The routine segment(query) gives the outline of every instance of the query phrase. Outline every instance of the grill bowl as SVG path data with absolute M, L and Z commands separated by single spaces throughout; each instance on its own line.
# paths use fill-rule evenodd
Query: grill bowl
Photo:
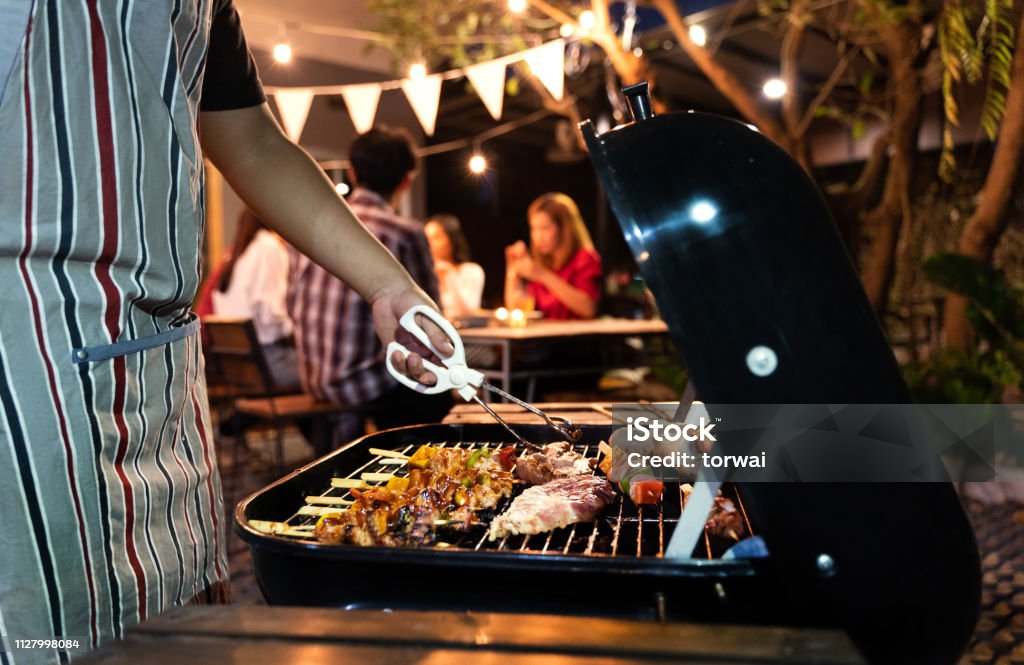
M 496 424 L 459 424 L 403 427 L 367 435 L 290 474 L 243 500 L 235 509 L 235 530 L 250 547 L 257 581 L 269 604 L 363 608 L 434 609 L 555 613 L 597 616 L 760 623 L 765 622 L 829 625 L 820 612 L 814 615 L 784 606 L 778 581 L 772 579 L 763 560 L 694 559 L 681 562 L 667 560 L 658 555 L 659 546 L 667 545 L 677 515 L 665 514 L 662 531 L 654 533 L 657 513 L 641 514 L 621 495 L 596 522 L 579 525 L 584 532 L 571 540 L 562 528 L 553 536 L 515 537 L 502 550 L 480 538 L 483 530 L 455 546 L 388 547 L 320 544 L 261 532 L 249 526 L 249 519 L 287 521 L 308 496 L 322 494 L 333 477 L 347 477 L 377 457 L 368 451 L 372 447 L 401 451 L 427 443 L 513 443 L 509 434 Z M 619 546 L 613 554 L 599 547 L 585 554 L 581 542 L 596 528 L 599 541 L 619 523 Z M 579 446 L 593 449 L 612 434 L 610 426 L 583 426 Z M 515 425 L 515 429 L 528 441 L 545 441 L 552 435 L 548 426 Z M 558 544 L 541 552 L 544 541 Z M 641 522 L 628 522 L 630 510 Z

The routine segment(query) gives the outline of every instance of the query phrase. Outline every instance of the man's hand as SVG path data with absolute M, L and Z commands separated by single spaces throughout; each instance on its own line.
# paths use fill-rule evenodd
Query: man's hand
M 432 351 L 424 346 L 410 333 L 399 326 L 399 319 L 413 306 L 424 305 L 439 311 L 437 305 L 420 289 L 414 286 L 410 288 L 404 285 L 397 290 L 382 289 L 371 301 L 376 332 L 386 348 L 391 341 L 398 341 L 410 351 L 409 357 L 403 359 L 397 351 L 391 358 L 396 369 L 425 385 L 435 385 L 438 378 L 423 367 L 423 359 L 427 358 L 437 364 L 442 359 L 435 356 Z M 437 325 L 425 317 L 419 316 L 416 321 L 427 334 L 433 346 L 446 358 L 455 351 L 451 341 Z

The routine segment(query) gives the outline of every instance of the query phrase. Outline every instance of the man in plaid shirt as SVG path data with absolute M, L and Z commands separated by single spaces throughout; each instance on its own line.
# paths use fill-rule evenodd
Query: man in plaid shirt
M 321 400 L 362 408 L 360 413 L 346 413 L 334 437 L 337 446 L 363 434 L 365 415 L 370 415 L 379 429 L 441 420 L 453 404 L 449 394 L 422 395 L 399 384 L 386 370 L 384 349 L 376 334 L 370 304 L 355 291 L 293 248 L 291 248 L 287 305 L 294 324 L 303 389 Z M 396 214 L 397 203 L 412 183 L 417 162 L 411 141 L 406 132 L 380 127 L 359 136 L 350 147 L 350 176 L 355 188 L 347 202 L 357 217 L 404 266 L 415 281 L 436 303 L 440 292 L 422 222 Z

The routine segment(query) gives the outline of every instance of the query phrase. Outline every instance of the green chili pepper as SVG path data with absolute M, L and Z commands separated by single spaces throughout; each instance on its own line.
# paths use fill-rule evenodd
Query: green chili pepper
M 466 465 L 466 469 L 468 470 L 472 469 L 476 462 L 482 457 L 490 457 L 490 451 L 488 447 L 484 447 L 476 450 L 472 454 L 467 461 Z

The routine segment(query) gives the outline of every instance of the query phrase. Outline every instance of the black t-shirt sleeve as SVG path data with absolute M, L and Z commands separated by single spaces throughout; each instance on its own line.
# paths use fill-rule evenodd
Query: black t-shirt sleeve
M 238 13 L 232 0 L 217 0 L 214 4 L 200 106 L 201 111 L 215 111 L 245 108 L 262 104 L 266 99 L 254 60 L 246 42 Z

